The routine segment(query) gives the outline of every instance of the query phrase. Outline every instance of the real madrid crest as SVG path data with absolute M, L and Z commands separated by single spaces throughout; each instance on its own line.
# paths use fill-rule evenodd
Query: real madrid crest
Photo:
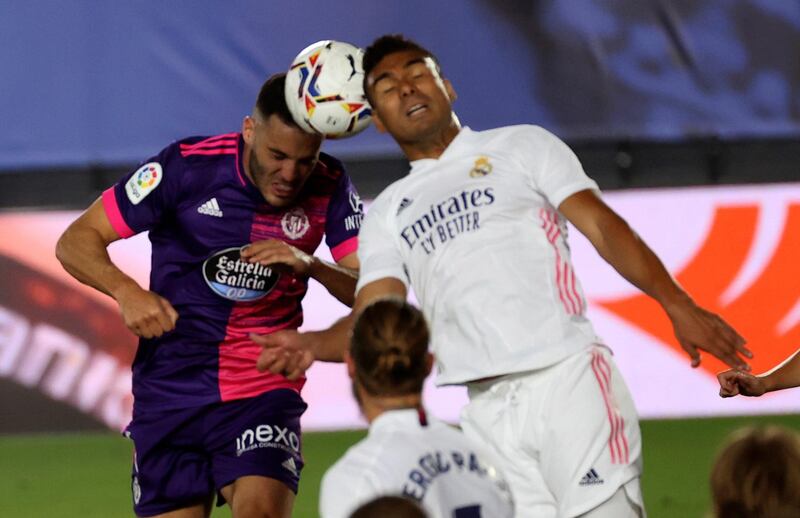
M 484 156 L 480 156 L 475 162 L 473 167 L 470 172 L 470 176 L 473 178 L 483 177 L 491 173 L 492 167 L 488 157 Z
M 302 208 L 298 207 L 285 213 L 281 219 L 281 226 L 284 233 L 289 239 L 296 240 L 302 238 L 306 233 L 310 227 L 309 219 Z

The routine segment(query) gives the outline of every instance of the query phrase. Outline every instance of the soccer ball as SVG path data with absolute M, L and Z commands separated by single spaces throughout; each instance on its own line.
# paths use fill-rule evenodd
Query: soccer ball
M 330 40 L 325 40 L 310 45 L 298 54 L 287 73 L 285 95 L 287 104 L 294 119 L 301 128 L 308 132 L 322 134 L 330 138 L 342 138 L 354 135 L 365 129 L 371 121 L 371 110 L 363 90 L 362 50 L 348 43 Z

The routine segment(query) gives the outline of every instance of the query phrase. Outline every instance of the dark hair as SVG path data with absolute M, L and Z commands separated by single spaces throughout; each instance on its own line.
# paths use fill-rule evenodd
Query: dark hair
M 439 62 L 435 55 L 427 49 L 414 41 L 407 38 L 401 34 L 388 34 L 380 37 L 373 41 L 365 50 L 363 57 L 362 64 L 364 72 L 363 89 L 369 100 L 369 95 L 367 87 L 367 79 L 372 70 L 387 56 L 394 53 L 412 50 L 417 51 L 433 59 L 439 70 Z
M 727 518 L 754 518 L 758 517 L 785 518 L 800 516 L 800 437 L 795 432 L 776 426 L 762 428 L 746 428 L 735 433 L 719 454 L 712 469 L 710 481 L 715 516 Z
M 381 496 L 370 501 L 362 505 L 351 514 L 349 518 L 428 518 L 427 513 L 415 502 L 406 497 L 396 496 Z
M 377 396 L 394 396 L 420 393 L 428 371 L 427 357 L 429 333 L 424 317 L 420 311 L 403 300 L 395 299 L 381 299 L 367 306 L 358 317 L 354 327 L 350 348 L 350 353 L 355 365 L 355 379 L 369 394 Z
M 261 116 L 265 119 L 272 115 L 277 115 L 281 121 L 288 125 L 300 127 L 295 122 L 286 103 L 284 92 L 286 80 L 286 73 L 278 73 L 271 76 L 265 81 L 260 90 L 257 98 L 255 108 Z

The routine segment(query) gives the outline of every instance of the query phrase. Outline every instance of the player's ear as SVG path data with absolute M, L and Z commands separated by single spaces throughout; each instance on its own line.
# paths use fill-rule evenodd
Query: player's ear
M 376 129 L 379 133 L 387 133 L 386 127 L 385 126 L 378 115 L 377 114 L 374 108 L 372 114 L 371 118 L 374 125 Z
M 445 85 L 445 90 L 452 104 L 458 97 L 456 92 L 451 82 L 447 79 L 443 79 L 444 87 Z
M 427 354 L 426 352 L 425 362 L 425 366 L 426 378 L 431 372 L 433 367 L 434 361 L 434 357 L 432 353 L 428 352 Z
M 354 361 L 348 350 L 345 350 L 343 357 L 343 359 L 347 367 L 348 374 L 351 379 L 355 379 L 355 374 L 356 370 Z
M 242 133 L 244 141 L 250 146 L 254 145 L 253 144 L 255 131 L 256 120 L 251 116 L 246 116 L 243 121 L 242 126 Z

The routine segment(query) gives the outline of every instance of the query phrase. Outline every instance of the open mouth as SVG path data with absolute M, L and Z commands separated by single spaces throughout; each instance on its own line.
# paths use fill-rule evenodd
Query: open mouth
M 283 184 L 273 183 L 271 188 L 276 196 L 284 198 L 293 196 L 295 191 L 293 187 Z
M 412 106 L 407 110 L 406 115 L 410 117 L 425 111 L 426 109 L 427 111 L 427 106 L 423 104 L 419 103 L 421 104 L 416 104 Z

